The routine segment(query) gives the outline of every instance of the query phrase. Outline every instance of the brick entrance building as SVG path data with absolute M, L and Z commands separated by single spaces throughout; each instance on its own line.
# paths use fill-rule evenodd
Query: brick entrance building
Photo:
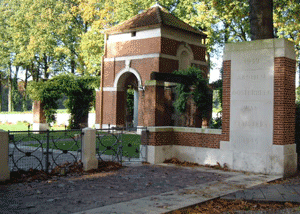
M 110 126 L 125 126 L 129 124 L 133 126 L 169 126 L 176 125 L 176 117 L 174 120 L 172 101 L 174 98 L 169 87 L 171 83 L 150 80 L 150 74 L 153 72 L 171 73 L 176 70 L 194 66 L 199 68 L 208 74 L 208 63 L 206 60 L 205 34 L 185 23 L 171 14 L 159 5 L 155 5 L 144 12 L 106 31 L 105 49 L 100 89 L 97 93 L 96 104 L 96 128 Z M 134 91 L 134 108 L 133 112 L 129 112 L 126 101 L 128 88 Z M 191 124 L 200 124 L 195 122 Z

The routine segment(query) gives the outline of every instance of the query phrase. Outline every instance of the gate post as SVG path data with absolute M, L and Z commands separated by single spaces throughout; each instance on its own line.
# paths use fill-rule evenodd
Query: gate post
M 10 173 L 8 165 L 8 161 L 9 145 L 9 141 L 8 132 L 3 130 L 0 130 L 0 158 L 0 181 L 10 180 Z
M 84 128 L 83 131 L 82 150 L 82 158 L 84 172 L 92 169 L 97 169 L 98 167 L 98 161 L 96 157 L 96 130 L 94 129 L 88 128 Z

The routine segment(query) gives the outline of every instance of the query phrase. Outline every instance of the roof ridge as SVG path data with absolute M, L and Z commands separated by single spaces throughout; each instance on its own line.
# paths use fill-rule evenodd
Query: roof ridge
M 190 32 L 206 36 L 203 32 L 195 27 L 193 27 L 187 23 L 182 20 L 178 18 L 167 10 L 167 9 L 159 5 L 155 5 L 150 8 L 137 15 L 114 26 L 109 29 L 108 28 L 105 32 L 109 34 L 112 33 L 116 33 L 132 31 L 134 30 L 152 26 L 161 26 L 165 25 L 166 26 L 173 27 Z
M 161 5 L 160 8 L 158 5 L 156 8 L 157 16 L 159 23 L 163 24 L 162 18 L 161 15 L 160 9 L 162 9 Z
M 157 1 L 156 2 L 152 7 L 151 5 L 151 8 L 156 7 L 160 7 L 162 10 L 163 6 Z

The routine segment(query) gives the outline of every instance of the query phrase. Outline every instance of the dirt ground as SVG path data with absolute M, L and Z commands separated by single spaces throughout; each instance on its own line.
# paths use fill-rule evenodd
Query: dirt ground
M 133 167 L 123 167 L 117 163 L 109 162 L 99 162 L 99 169 L 88 172 L 83 172 L 81 164 L 68 164 L 56 168 L 49 176 L 42 172 L 32 171 L 26 174 L 20 174 L 12 173 L 10 182 L 0 183 L 0 213 L 6 214 L 21 213 L 71 213 L 131 200 L 183 188 L 189 185 L 194 185 L 212 181 L 225 179 L 226 176 L 213 173 L 206 173 L 187 169 L 180 167 L 169 167 L 149 165 L 145 164 L 141 166 Z M 285 213 L 300 213 L 300 205 L 289 203 L 263 203 L 240 201 L 232 201 L 219 199 L 215 199 L 204 203 L 170 213 L 174 214 L 197 213 Z M 276 181 L 269 184 L 270 185 L 282 182 L 299 182 L 300 175 L 299 172 L 296 176 L 286 179 Z M 169 160 L 167 162 L 183 166 L 188 166 L 192 167 L 199 166 L 192 163 Z M 216 165 L 211 167 L 225 170 L 229 169 Z M 261 212 L 257 210 L 266 210 Z
M 0 184 L 0 213 L 4 214 L 25 213 L 72 213 L 112 204 L 131 200 L 183 188 L 190 185 L 194 185 L 224 179 L 229 176 L 212 173 L 200 172 L 196 170 L 187 169 L 180 167 L 157 166 L 153 165 L 146 165 L 131 167 L 121 167 L 115 164 L 110 163 L 105 166 L 100 165 L 98 170 L 87 173 L 82 172 L 79 166 L 69 166 L 66 173 L 58 169 L 51 176 L 41 173 L 31 172 L 31 175 L 23 176 L 14 175 L 10 182 Z

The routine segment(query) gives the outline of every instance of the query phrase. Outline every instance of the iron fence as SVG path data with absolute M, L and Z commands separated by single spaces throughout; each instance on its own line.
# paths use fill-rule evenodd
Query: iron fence
M 137 128 L 131 127 L 130 129 L 123 127 L 112 127 L 105 129 L 96 129 L 96 151 L 99 160 L 108 160 L 120 162 L 120 163 L 125 162 L 141 162 L 146 161 L 147 146 L 141 144 L 141 135 L 138 133 L 143 130 L 147 130 L 147 127 Z
M 40 131 L 31 131 L 9 131 L 9 165 L 10 171 L 27 171 L 31 169 L 35 170 L 43 170 L 46 172 L 50 172 L 57 166 L 61 166 L 67 162 L 71 164 L 82 159 L 82 151 L 81 153 L 83 133 L 82 130 Z M 96 129 L 96 155 L 100 161 L 105 161 L 109 160 L 121 163 L 126 162 L 131 162 L 136 161 L 141 162 L 146 161 L 147 147 L 141 144 L 141 136 L 138 132 L 148 129 L 144 128 L 133 128 L 129 129 L 112 127 L 107 129 Z
M 31 131 L 9 131 L 9 165 L 10 171 L 18 171 L 22 170 L 27 171 L 31 169 L 42 170 L 49 172 L 57 166 L 61 165 L 67 162 L 71 163 L 79 161 L 81 158 L 81 154 L 82 138 L 83 134 L 81 130 L 45 131 Z

